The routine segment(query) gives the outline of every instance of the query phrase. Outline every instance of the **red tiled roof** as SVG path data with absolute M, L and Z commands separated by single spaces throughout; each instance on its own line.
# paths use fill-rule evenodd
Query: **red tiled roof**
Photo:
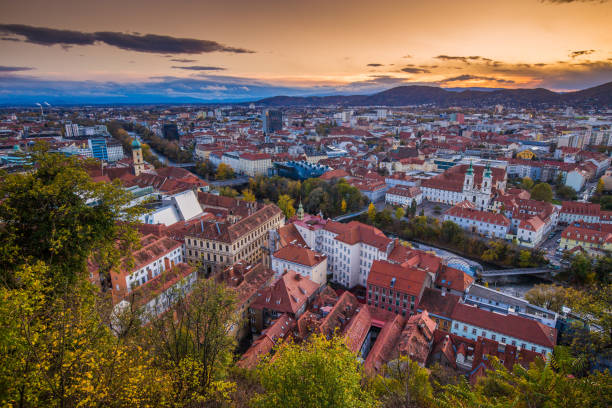
M 534 320 L 512 315 L 504 315 L 480 309 L 476 307 L 458 303 L 455 307 L 452 314 L 452 320 L 455 320 L 500 333 L 520 339 L 549 348 L 553 348 L 556 344 L 557 330 Z
M 306 277 L 302 277 L 294 271 L 290 270 L 284 274 L 270 287 L 264 289 L 259 292 L 257 298 L 250 307 L 254 309 L 260 309 L 264 308 L 282 313 L 288 313 L 295 314 L 321 286 Z
M 367 285 L 374 285 L 378 287 L 391 289 L 395 291 L 407 294 L 414 296 L 418 299 L 422 294 L 427 277 L 427 272 L 416 268 L 396 264 L 385 261 L 378 260 L 374 260 L 368 276 Z
M 290 262 L 311 267 L 319 264 L 324 261 L 327 257 L 316 252 L 304 246 L 300 246 L 291 244 L 280 249 L 273 254 L 274 257 Z

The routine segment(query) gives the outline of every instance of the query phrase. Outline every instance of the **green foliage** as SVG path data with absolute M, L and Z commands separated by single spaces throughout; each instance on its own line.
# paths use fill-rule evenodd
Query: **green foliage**
M 208 180 L 214 180 L 216 175 L 216 171 L 215 167 L 210 160 L 206 160 L 195 163 L 194 172 L 198 175 Z
M 530 191 L 534 186 L 534 182 L 531 178 L 527 177 L 526 177 L 522 179 L 521 184 L 521 188 L 526 189 L 524 190 Z
M 239 194 L 240 193 L 236 190 L 228 186 L 224 187 L 221 187 L 219 190 L 219 194 L 222 196 L 230 197 L 234 198 L 238 196 Z
M 249 202 L 255 202 L 256 200 L 256 198 L 252 191 L 248 189 L 246 189 L 242 191 L 243 199 L 244 201 Z
M 4 223 L 0 231 L 0 241 L 2 245 L 0 252 L 0 278 L 6 282 L 14 282 L 13 271 L 21 265 L 41 261 L 47 264 L 55 288 L 60 288 L 65 284 L 72 284 L 85 273 L 87 260 L 92 255 L 106 271 L 118 261 L 124 251 L 134 247 L 139 242 L 132 228 L 143 209 L 138 207 L 126 208 L 132 196 L 116 183 L 94 183 L 84 169 L 88 164 L 77 158 L 47 152 L 45 146 L 38 146 L 32 153 L 32 159 L 37 165 L 36 171 L 8 174 L 0 186 L 0 218 Z
M 121 123 L 115 121 L 110 123 L 107 127 L 112 137 L 119 141 L 122 145 L 124 151 L 131 155 L 132 151 L 132 146 L 133 138 L 129 136 L 128 132 L 123 128 Z M 156 169 L 164 166 L 157 156 L 152 153 L 149 146 L 143 143 L 141 146 L 142 151 L 144 160 L 149 163 L 153 165 Z
M 312 214 L 316 214 L 320 212 L 329 217 L 335 217 L 342 214 L 361 210 L 367 203 L 366 197 L 361 194 L 359 190 L 342 179 L 328 182 L 317 178 L 308 179 L 302 182 L 277 176 L 269 177 L 259 175 L 250 179 L 249 188 L 259 200 L 269 199 L 270 201 L 277 202 L 281 194 L 287 194 L 296 202 L 302 201 L 305 212 Z M 342 205 L 343 199 L 346 204 L 345 211 Z
M 551 186 L 547 183 L 539 183 L 532 188 L 531 195 L 531 199 L 540 201 L 551 202 L 553 198 L 553 192 Z
M 324 336 L 315 334 L 304 344 L 284 343 L 277 349 L 273 360 L 260 365 L 258 370 L 265 392 L 253 399 L 253 406 L 259 408 L 275 407 L 294 408 L 344 408 L 373 407 L 377 405 L 372 393 L 361 386 L 362 372 L 361 364 L 356 356 L 346 345 L 342 338 L 338 337 L 327 340 Z
M 383 368 L 382 373 L 374 378 L 371 385 L 378 398 L 381 402 L 383 407 L 387 408 L 396 407 L 434 407 L 433 390 L 427 369 L 421 367 L 415 362 L 405 356 L 401 356 L 396 360 L 390 362 Z
M 576 192 L 572 187 L 566 186 L 561 186 L 556 190 L 557 196 L 563 200 L 576 200 L 577 196 Z
M 402 207 L 397 207 L 394 214 L 396 219 L 402 219 L 405 215 L 406 212 L 405 211 Z

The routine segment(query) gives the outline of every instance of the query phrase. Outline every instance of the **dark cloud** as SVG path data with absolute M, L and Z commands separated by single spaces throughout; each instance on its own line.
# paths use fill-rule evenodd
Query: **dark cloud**
M 25 42 L 46 46 L 59 45 L 63 47 L 93 45 L 97 43 L 102 43 L 125 50 L 150 53 L 171 54 L 197 54 L 215 52 L 244 53 L 253 53 L 250 50 L 226 46 L 214 41 L 188 38 L 181 38 L 152 34 L 142 35 L 138 34 L 115 32 L 101 32 L 89 33 L 71 30 L 65 30 L 16 24 L 0 24 L 0 34 L 25 37 Z
M 470 64 L 474 62 L 480 62 L 485 63 L 488 65 L 497 65 L 501 62 L 480 56 L 455 56 L 443 55 L 439 55 L 433 58 L 445 61 L 458 61 L 466 64 Z
M 401 69 L 402 72 L 409 73 L 417 74 L 420 73 L 429 73 L 430 71 L 426 69 L 413 67 L 405 67 Z
M 212 66 L 172 66 L 173 69 L 191 70 L 194 71 L 221 71 L 226 69 L 227 68 Z
M 441 83 L 458 82 L 472 80 L 483 80 L 494 81 L 503 84 L 510 84 L 515 83 L 515 81 L 492 77 L 465 74 L 461 75 L 444 79 L 439 81 Z
M 543 3 L 561 4 L 578 3 L 605 3 L 609 0 L 539 0 Z
M 182 63 L 190 63 L 197 62 L 197 60 L 191 59 L 177 58 L 173 58 L 175 59 L 171 59 L 170 61 Z
M 405 58 L 407 59 L 412 58 L 412 55 L 408 54 L 405 55 L 401 58 Z
M 569 57 L 573 59 L 574 58 L 585 55 L 589 55 L 595 52 L 595 50 L 591 50 L 584 50 L 574 51 L 570 52 Z
M 5 66 L 1 66 L 0 64 L 0 72 L 17 72 L 33 70 L 35 68 L 29 67 L 21 67 Z
M 383 66 L 383 64 L 377 63 L 370 63 L 366 65 L 369 67 L 379 67 Z

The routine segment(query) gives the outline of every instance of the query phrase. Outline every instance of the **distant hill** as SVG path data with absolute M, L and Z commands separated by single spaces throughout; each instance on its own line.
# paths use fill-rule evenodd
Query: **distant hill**
M 315 96 L 301 97 L 279 96 L 262 99 L 256 103 L 268 106 L 327 106 L 331 105 L 350 106 L 401 106 L 430 104 L 440 106 L 461 106 L 472 107 L 489 106 L 500 104 L 505 106 L 524 107 L 577 106 L 612 107 L 612 81 L 602 85 L 578 91 L 565 93 L 558 93 L 543 88 L 527 89 L 463 90 L 465 91 L 447 90 L 443 88 L 427 86 L 400 86 L 370 95 L 353 95 Z

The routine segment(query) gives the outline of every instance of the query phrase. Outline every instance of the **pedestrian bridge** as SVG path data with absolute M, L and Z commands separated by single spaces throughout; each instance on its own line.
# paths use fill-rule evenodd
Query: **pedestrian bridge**
M 480 271 L 479 275 L 484 278 L 491 277 L 511 276 L 528 275 L 535 275 L 547 273 L 552 272 L 551 268 L 541 267 L 539 268 L 526 268 L 512 269 L 494 270 L 490 270 Z

